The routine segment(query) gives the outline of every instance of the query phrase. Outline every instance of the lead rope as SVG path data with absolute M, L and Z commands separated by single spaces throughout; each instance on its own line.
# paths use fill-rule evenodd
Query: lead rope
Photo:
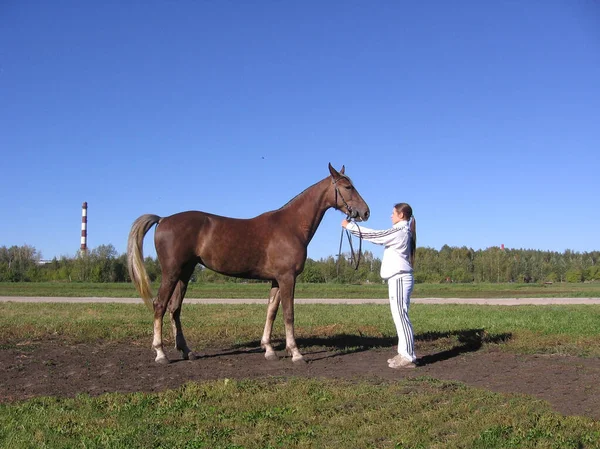
M 354 252 L 351 235 L 349 231 L 343 228 L 342 229 L 338 254 L 338 258 L 336 262 L 336 275 L 339 280 L 339 262 L 341 258 L 342 252 L 342 247 L 344 231 L 346 231 L 347 236 L 350 248 L 351 258 L 351 265 L 354 265 L 352 261 L 356 261 L 354 268 L 355 272 L 358 269 L 360 262 L 362 247 L 362 234 L 357 224 L 359 235 L 359 246 L 358 255 Z M 343 196 L 339 191 L 336 184 L 337 180 L 333 182 L 335 191 L 335 203 L 337 206 L 337 202 L 338 194 L 341 199 L 348 212 L 346 219 L 352 221 L 351 214 L 352 209 L 345 200 Z
M 351 233 L 346 229 L 342 228 L 339 247 L 337 263 L 336 264 L 336 275 L 339 280 L 339 262 L 341 258 L 342 254 L 342 248 L 344 232 L 345 230 L 350 247 L 351 261 L 351 266 L 353 266 L 354 270 L 357 271 L 360 263 L 362 248 L 362 233 L 359 226 L 357 224 L 359 235 L 359 246 L 358 253 L 355 253 L 352 242 Z M 351 217 L 348 215 L 346 219 L 348 220 Z

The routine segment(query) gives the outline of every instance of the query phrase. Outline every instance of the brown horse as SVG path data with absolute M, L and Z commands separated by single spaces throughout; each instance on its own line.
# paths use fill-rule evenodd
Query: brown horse
M 181 351 L 184 359 L 195 359 L 196 355 L 188 347 L 182 331 L 180 316 L 182 304 L 189 280 L 197 263 L 222 274 L 249 279 L 270 280 L 272 284 L 268 303 L 267 318 L 261 342 L 268 360 L 278 359 L 271 344 L 272 327 L 280 302 L 283 308 L 287 351 L 295 362 L 304 360 L 296 345 L 294 331 L 294 295 L 297 276 L 303 271 L 307 255 L 307 247 L 327 210 L 332 207 L 357 220 L 368 220 L 369 208 L 344 172 L 344 167 L 338 172 L 329 164 L 330 176 L 304 190 L 280 209 L 264 213 L 252 219 L 235 219 L 197 211 L 187 211 L 162 218 L 156 215 L 142 215 L 133 223 L 128 240 L 128 266 L 130 277 L 144 301 L 154 312 L 154 334 L 153 343 L 157 363 L 170 363 L 163 350 L 162 329 L 164 314 L 169 309 L 176 349 Z M 162 272 L 162 279 L 156 299 L 152 295 L 143 259 L 143 240 L 146 233 L 156 223 L 155 245 Z

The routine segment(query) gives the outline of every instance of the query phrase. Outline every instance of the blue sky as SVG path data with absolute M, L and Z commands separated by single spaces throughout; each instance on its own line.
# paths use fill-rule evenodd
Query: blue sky
M 144 212 L 165 216 L 185 210 L 199 210 L 246 219 L 280 207 L 301 191 L 328 175 L 329 161 L 338 169 L 343 165 L 372 211 L 367 227 L 388 228 L 393 203 L 410 202 L 417 218 L 419 245 L 439 249 L 444 244 L 482 249 L 503 244 L 508 248 L 587 251 L 599 250 L 600 48 L 600 2 L 595 0 L 469 1 L 217 1 L 6 1 L 0 2 L 0 246 L 32 245 L 46 258 L 75 255 L 80 245 L 81 203 L 88 201 L 88 246 L 111 244 L 122 254 L 132 221 Z M 317 259 L 338 253 L 341 212 L 329 210 L 309 247 L 309 257 Z M 145 239 L 145 254 L 154 255 L 152 232 Z M 362 247 L 380 255 L 381 249 L 367 243 Z

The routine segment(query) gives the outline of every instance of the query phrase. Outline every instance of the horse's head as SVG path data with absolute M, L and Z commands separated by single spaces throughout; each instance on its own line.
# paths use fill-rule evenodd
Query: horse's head
M 358 221 L 364 221 L 368 220 L 370 213 L 369 207 L 355 188 L 349 177 L 344 174 L 345 169 L 344 165 L 338 173 L 329 162 L 329 170 L 331 175 L 332 181 L 334 200 L 334 207 L 339 210 L 347 214 L 349 217 Z

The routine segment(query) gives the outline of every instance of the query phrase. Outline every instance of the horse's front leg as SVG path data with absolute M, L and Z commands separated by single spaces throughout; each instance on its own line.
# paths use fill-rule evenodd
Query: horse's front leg
M 295 277 L 291 277 L 283 281 L 279 281 L 282 307 L 283 307 L 284 320 L 286 337 L 286 350 L 292 357 L 292 362 L 305 362 L 303 355 L 299 351 L 295 340 L 294 321 L 294 307 Z
M 279 359 L 271 344 L 271 340 L 273 324 L 276 317 L 280 301 L 280 295 L 279 288 L 275 282 L 273 282 L 270 292 L 267 312 L 267 316 L 263 334 L 261 341 L 261 346 L 265 351 L 265 358 L 271 361 L 275 361 Z

